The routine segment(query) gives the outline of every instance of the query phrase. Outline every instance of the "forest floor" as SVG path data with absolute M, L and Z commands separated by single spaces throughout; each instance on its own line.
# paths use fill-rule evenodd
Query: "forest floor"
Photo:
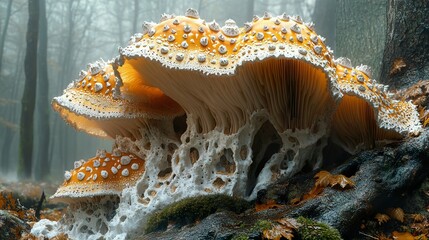
M 47 219 L 55 221 L 60 220 L 66 209 L 66 205 L 57 204 L 53 204 L 48 201 L 44 201 L 42 207 L 38 207 L 44 191 L 48 196 L 54 194 L 58 184 L 48 183 L 24 182 L 10 182 L 0 181 L 0 239 L 16 239 L 33 240 L 38 239 L 30 234 L 31 226 L 40 219 Z M 429 232 L 429 223 L 428 218 L 429 204 L 426 209 L 422 208 L 418 213 L 408 212 L 400 208 L 392 208 L 380 213 L 368 215 L 356 228 L 360 229 L 355 239 L 377 239 L 381 240 L 400 239 L 418 239 L 422 240 L 427 239 Z M 289 207 L 287 203 L 276 203 L 267 196 L 258 200 L 250 211 L 262 215 L 266 215 L 261 212 Z M 292 237 L 294 233 L 287 225 L 283 226 L 275 221 L 270 225 L 274 228 L 270 232 L 265 229 L 254 239 L 278 239 L 269 237 L 272 232 L 282 233 L 288 236 Z M 426 198 L 424 202 L 427 203 L 429 199 L 429 179 L 426 179 L 419 188 L 412 191 L 422 193 Z M 305 184 L 308 187 L 317 186 L 319 180 L 310 178 L 312 177 L 307 174 Z M 306 194 L 307 198 L 319 198 L 321 191 L 314 191 L 314 187 L 311 191 Z M 56 240 L 64 240 L 68 239 L 66 235 L 61 235 L 52 239 Z M 346 176 L 343 180 L 347 184 L 353 184 Z M 204 224 L 203 222 L 197 222 L 189 225 L 184 229 L 194 226 L 199 223 Z M 317 174 L 326 180 L 327 178 L 321 174 Z M 258 224 L 264 223 L 267 221 L 259 221 Z M 215 218 L 220 213 L 214 213 Z M 151 238 L 157 235 L 149 235 Z M 175 230 L 181 231 L 180 228 Z M 333 177 L 328 173 L 329 177 Z M 284 233 L 292 233 L 287 235 Z
M 53 204 L 48 201 L 46 196 L 51 196 L 56 190 L 59 184 L 55 183 L 21 181 L 15 182 L 10 182 L 0 179 L 0 239 L 38 239 L 35 237 L 30 235 L 31 226 L 41 219 L 48 219 L 54 221 L 58 221 L 62 216 L 67 206 L 63 204 Z M 63 237 L 58 239 L 68 239 Z

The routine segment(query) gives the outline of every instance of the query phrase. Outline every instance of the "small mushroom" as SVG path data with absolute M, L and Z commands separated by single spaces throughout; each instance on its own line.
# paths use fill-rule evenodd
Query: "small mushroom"
M 78 168 L 65 172 L 65 180 L 52 197 L 57 201 L 69 202 L 79 198 L 112 195 L 119 195 L 124 188 L 134 186 L 145 171 L 145 160 L 138 157 L 133 154 L 116 150 L 116 154 L 106 153 L 104 157 L 96 157 L 88 159 L 85 163 Z M 118 174 L 117 168 L 121 170 L 122 174 Z M 90 172 L 86 171 L 86 167 L 91 168 Z M 124 159 L 126 159 L 126 164 L 124 164 Z

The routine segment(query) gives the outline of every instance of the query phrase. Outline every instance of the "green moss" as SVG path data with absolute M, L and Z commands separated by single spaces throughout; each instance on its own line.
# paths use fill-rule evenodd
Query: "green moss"
M 249 238 L 246 234 L 242 233 L 236 235 L 230 240 L 248 240 Z
M 303 240 L 340 240 L 342 239 L 340 233 L 335 229 L 331 227 L 326 224 L 314 221 L 310 219 L 305 218 L 301 216 L 296 220 L 302 225 L 298 228 L 297 233 L 298 231 L 298 236 Z
M 272 222 L 268 220 L 258 220 L 255 224 L 251 229 L 251 231 L 256 232 L 262 232 L 266 230 L 268 230 L 272 228 Z
M 216 212 L 224 210 L 240 213 L 244 211 L 250 207 L 250 204 L 245 200 L 225 195 L 220 195 L 210 195 L 194 197 L 181 200 L 166 207 L 160 211 L 156 212 L 149 217 L 147 224 L 146 231 L 147 233 L 160 230 L 165 230 L 168 224 L 173 222 L 177 226 L 181 226 L 195 222 L 196 220 L 200 220 Z

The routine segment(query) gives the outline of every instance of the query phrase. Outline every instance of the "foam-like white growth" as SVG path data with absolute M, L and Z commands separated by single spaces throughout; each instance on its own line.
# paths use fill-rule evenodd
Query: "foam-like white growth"
M 276 179 L 283 176 L 290 176 L 301 170 L 306 165 L 317 168 L 321 162 L 321 153 L 326 141 L 327 130 L 325 122 L 318 122 L 318 131 L 306 129 L 293 131 L 277 132 L 269 120 L 266 111 L 261 111 L 251 115 L 248 125 L 246 124 L 234 134 L 226 134 L 216 129 L 206 133 L 197 133 L 195 124 L 188 120 L 188 128 L 179 141 L 167 136 L 154 127 L 141 131 L 142 139 L 134 140 L 124 137 L 118 137 L 115 144 L 120 149 L 145 158 L 145 172 L 135 186 L 131 186 L 123 191 L 118 203 L 112 201 L 110 197 L 102 198 L 100 203 L 96 204 L 91 200 L 79 200 L 85 203 L 71 204 L 73 211 L 69 211 L 63 220 L 54 226 L 53 232 L 64 232 L 74 239 L 97 239 L 102 236 L 107 239 L 125 239 L 141 232 L 149 214 L 156 210 L 176 201 L 189 197 L 208 194 L 220 193 L 254 200 L 258 191 L 264 188 Z M 46 222 L 38 222 L 33 229 L 33 233 L 39 236 L 47 231 L 48 226 Z M 108 208 L 108 204 L 116 206 Z

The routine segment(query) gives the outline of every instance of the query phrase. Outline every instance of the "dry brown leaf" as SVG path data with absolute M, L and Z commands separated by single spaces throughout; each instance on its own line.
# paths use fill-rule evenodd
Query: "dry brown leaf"
M 322 187 L 329 187 L 327 186 L 334 187 L 339 186 L 343 189 L 347 188 L 351 188 L 355 186 L 355 183 L 349 178 L 343 175 L 333 175 L 330 173 L 326 171 L 321 171 L 315 175 L 316 181 L 315 186 Z
M 300 225 L 295 219 L 291 218 L 283 218 L 276 220 L 278 223 L 284 226 L 286 226 L 290 228 L 297 229 Z
M 422 214 L 410 214 L 410 218 L 414 221 L 412 222 L 422 222 L 426 219 L 425 218 Z
M 277 223 L 273 223 L 273 227 L 271 229 L 265 230 L 263 232 L 263 239 L 274 240 L 280 240 L 282 237 L 286 239 L 290 240 L 294 237 L 293 233 L 296 228 L 297 228 L 298 224 L 294 219 L 289 219 L 283 218 L 278 220 L 277 219 Z
M 333 177 L 333 183 L 332 181 L 331 187 L 336 187 L 334 186 L 338 185 L 343 189 L 349 188 L 353 188 L 355 185 L 355 183 L 349 178 L 343 175 L 336 175 L 334 176 Z
M 391 76 L 396 74 L 398 73 L 407 66 L 403 58 L 396 58 L 393 62 L 389 73 Z
M 385 223 L 390 220 L 390 217 L 388 215 L 384 214 L 377 213 L 375 216 L 375 218 L 378 222 L 379 225 L 383 224 L 384 223 Z
M 326 171 L 321 171 L 315 175 L 316 181 L 315 186 L 324 188 L 330 185 L 332 176 L 332 174 Z
M 15 198 L 13 196 L 11 192 L 3 191 L 1 192 L 0 193 L 0 209 L 7 210 L 12 210 L 16 211 L 19 205 Z
M 380 234 L 376 236 L 378 237 L 375 239 L 382 240 L 393 240 L 389 237 L 388 237 L 383 233 Z
M 418 234 L 429 235 L 429 223 L 427 219 L 425 217 L 422 222 L 415 222 L 410 225 L 411 229 L 412 229 L 414 234 Z M 417 217 L 419 218 L 421 217 Z M 420 219 L 416 219 L 418 220 Z
M 343 175 L 333 175 L 330 173 L 326 171 L 320 171 L 315 175 L 316 181 L 314 186 L 310 192 L 306 194 L 300 199 L 296 198 L 291 200 L 291 204 L 295 205 L 299 203 L 316 197 L 323 192 L 324 188 L 329 187 L 338 188 L 342 189 L 351 188 L 355 186 L 355 184 L 352 180 L 347 177 Z
M 402 223 L 404 222 L 405 213 L 404 212 L 401 208 L 391 208 L 387 210 L 387 213 L 391 218 L 396 220 Z

